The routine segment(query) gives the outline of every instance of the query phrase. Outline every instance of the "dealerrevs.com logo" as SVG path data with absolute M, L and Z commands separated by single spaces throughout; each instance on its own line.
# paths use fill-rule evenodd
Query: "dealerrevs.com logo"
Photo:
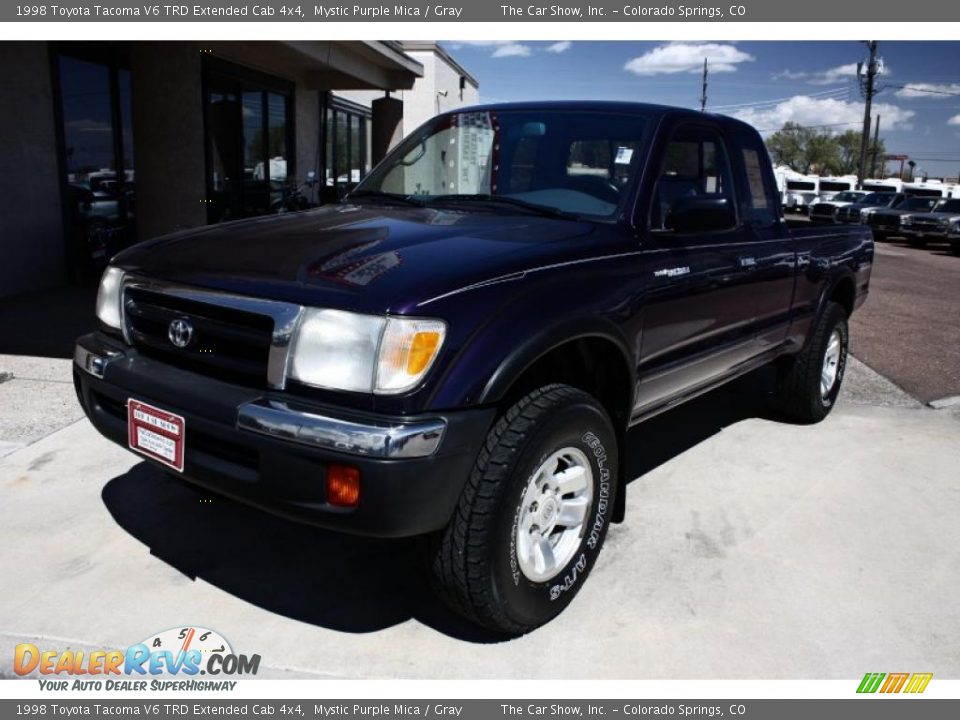
M 41 690 L 178 690 L 232 690 L 237 682 L 223 677 L 256 676 L 261 659 L 259 654 L 248 655 L 235 653 L 226 639 L 214 631 L 199 627 L 181 627 L 162 631 L 124 649 L 107 649 L 84 652 L 80 650 L 43 649 L 29 642 L 15 646 L 14 670 L 17 675 L 37 677 Z

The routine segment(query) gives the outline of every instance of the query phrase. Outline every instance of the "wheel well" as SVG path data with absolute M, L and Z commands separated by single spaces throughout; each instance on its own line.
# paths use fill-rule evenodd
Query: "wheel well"
M 848 277 L 844 277 L 837 282 L 832 289 L 828 298 L 828 301 L 836 302 L 844 308 L 848 317 L 850 317 L 854 309 L 855 295 L 855 286 L 853 280 Z
M 551 350 L 539 358 L 516 379 L 504 397 L 501 405 L 505 409 L 536 388 L 553 383 L 562 383 L 581 389 L 597 399 L 610 416 L 618 432 L 626 426 L 632 407 L 633 390 L 630 370 L 620 348 L 612 341 L 599 337 L 589 337 L 570 341 Z
M 613 423 L 618 445 L 618 490 L 612 518 L 612 522 L 622 522 L 625 514 L 625 500 L 627 480 L 627 432 L 634 395 L 632 372 L 619 346 L 611 340 L 599 337 L 589 337 L 570 341 L 553 349 L 538 359 L 517 378 L 500 403 L 504 410 L 536 388 L 553 383 L 563 383 L 580 389 L 596 398 L 607 412 Z

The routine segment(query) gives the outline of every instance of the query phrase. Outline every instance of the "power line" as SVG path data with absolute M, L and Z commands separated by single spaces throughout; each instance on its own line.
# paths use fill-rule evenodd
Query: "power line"
M 791 100 L 799 96 L 795 95 L 789 97 L 745 103 L 717 106 L 712 106 L 711 111 L 720 110 L 757 107 L 769 105 L 774 105 Z M 835 88 L 835 89 L 802 95 L 804 97 L 815 97 L 840 96 L 849 94 L 849 88 Z
M 947 91 L 927 88 L 917 87 L 918 84 L 910 83 L 903 84 L 885 83 L 883 89 L 889 87 L 893 87 L 901 89 L 907 89 L 913 92 L 933 94 L 949 96 L 960 97 L 960 91 Z

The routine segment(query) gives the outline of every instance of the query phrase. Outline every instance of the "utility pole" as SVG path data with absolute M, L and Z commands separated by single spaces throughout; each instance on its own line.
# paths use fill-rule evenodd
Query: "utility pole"
M 865 93 L 865 106 L 861 144 L 860 162 L 858 168 L 858 181 L 862 183 L 865 176 L 868 143 L 870 138 L 871 110 L 873 97 L 875 93 L 875 78 L 878 72 L 877 53 L 877 41 L 868 41 L 868 46 L 870 54 L 866 70 Z M 862 62 L 858 66 L 858 77 L 861 77 Z
M 708 65 L 707 57 L 704 58 L 702 77 L 702 92 L 700 100 L 701 102 L 701 112 L 705 112 L 707 100 L 707 87 Z
M 877 177 L 876 173 L 879 147 L 878 142 L 880 119 L 880 114 L 878 113 L 875 123 L 874 130 L 874 136 L 872 149 L 871 170 L 871 177 Z

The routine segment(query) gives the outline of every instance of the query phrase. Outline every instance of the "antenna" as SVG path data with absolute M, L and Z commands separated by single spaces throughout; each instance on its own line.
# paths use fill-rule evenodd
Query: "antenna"
M 708 66 L 707 58 L 705 56 L 703 65 L 702 82 L 702 92 L 700 100 L 701 106 L 701 112 L 705 111 L 707 100 L 707 88 Z

